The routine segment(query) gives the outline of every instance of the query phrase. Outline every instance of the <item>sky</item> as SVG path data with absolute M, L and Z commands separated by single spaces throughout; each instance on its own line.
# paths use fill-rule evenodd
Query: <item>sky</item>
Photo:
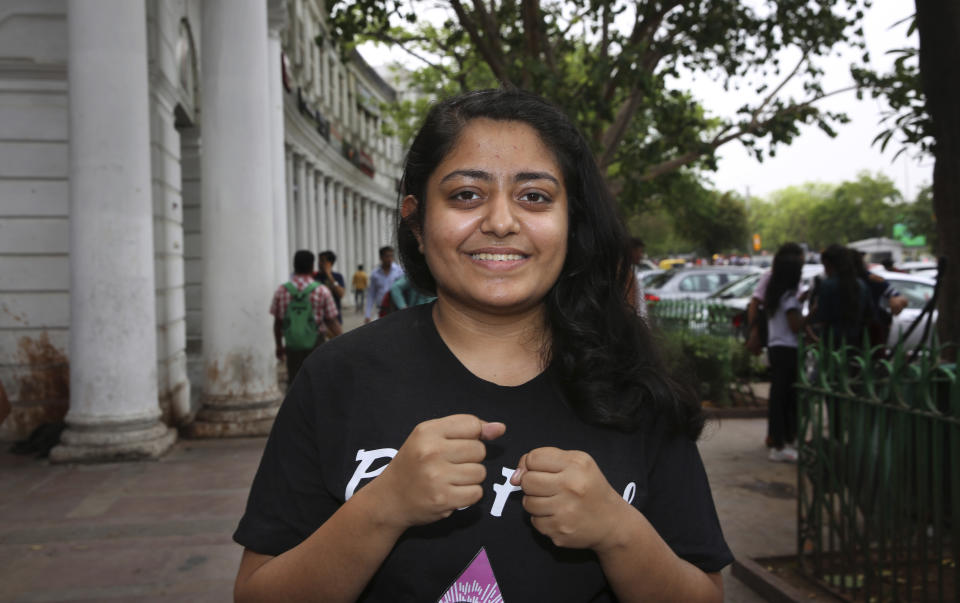
M 918 189 L 931 181 L 933 161 L 930 157 L 917 157 L 911 152 L 902 153 L 894 162 L 894 156 L 901 147 L 892 140 L 885 152 L 871 142 L 881 130 L 883 103 L 865 96 L 860 101 L 852 90 L 826 99 L 817 104 L 821 109 L 844 112 L 852 119 L 849 123 L 836 126 L 837 136 L 832 139 L 815 126 L 802 126 L 800 135 L 788 146 L 779 146 L 774 157 L 759 162 L 735 141 L 718 148 L 718 170 L 707 175 L 717 188 L 763 198 L 779 189 L 808 182 L 838 183 L 855 178 L 860 171 L 882 172 L 893 181 L 907 199 L 913 199 Z M 885 53 L 892 49 L 917 45 L 916 38 L 907 39 L 908 23 L 893 26 L 913 13 L 912 3 L 883 0 L 875 0 L 872 7 L 867 10 L 863 24 L 866 42 L 873 68 L 882 72 L 889 69 L 894 59 Z M 680 85 L 690 90 L 712 114 L 731 117 L 744 100 L 742 92 L 727 92 L 707 77 L 684 77 Z M 817 64 L 825 70 L 822 82 L 825 91 L 843 88 L 853 83 L 848 70 L 852 62 L 859 62 L 861 53 L 848 48 L 837 56 L 820 59 Z M 399 59 L 404 62 L 405 53 L 365 44 L 359 51 L 371 65 L 377 66 Z M 784 57 L 780 64 L 793 64 L 790 57 Z M 410 66 L 420 66 L 411 60 Z M 799 91 L 794 98 L 802 98 Z
M 778 148 L 776 156 L 759 164 L 739 143 L 731 143 L 719 149 L 719 168 L 711 178 L 718 188 L 763 197 L 778 189 L 811 181 L 833 183 L 854 179 L 860 171 L 881 172 L 891 178 L 906 198 L 912 200 L 919 188 L 932 180 L 933 159 L 929 157 L 918 158 L 908 151 L 893 160 L 900 146 L 891 141 L 885 152 L 871 142 L 884 126 L 879 125 L 884 107 L 882 102 L 865 95 L 862 100 L 857 100 L 854 92 L 847 92 L 822 101 L 818 106 L 824 109 L 846 112 L 851 122 L 837 126 L 837 137 L 831 138 L 814 126 L 804 126 L 799 137 L 789 146 Z M 907 39 L 908 24 L 893 25 L 912 14 L 912 6 L 903 2 L 875 1 L 865 16 L 864 29 L 867 47 L 874 68 L 881 71 L 891 69 L 893 58 L 885 53 L 892 49 L 917 45 L 916 37 Z M 843 88 L 853 83 L 848 71 L 851 61 L 860 61 L 860 52 L 848 51 L 840 57 L 832 57 L 820 63 L 824 69 L 823 86 L 825 91 Z M 695 93 L 703 100 L 720 88 L 704 84 L 692 86 Z

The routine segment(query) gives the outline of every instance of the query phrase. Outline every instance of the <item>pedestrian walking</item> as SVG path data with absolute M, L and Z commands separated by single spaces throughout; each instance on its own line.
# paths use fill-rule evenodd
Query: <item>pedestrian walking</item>
M 432 302 L 435 298 L 435 296 L 425 294 L 417 289 L 406 275 L 401 275 L 390 288 L 389 298 L 391 306 L 391 311 L 401 310 L 410 307 Z
M 364 269 L 363 264 L 359 264 L 352 278 L 352 286 L 354 290 L 356 312 L 360 312 L 363 310 L 365 299 L 365 292 L 368 286 L 368 276 Z
M 392 314 L 321 347 L 310 359 L 278 413 L 235 538 L 244 548 L 234 593 L 239 600 L 438 601 L 719 601 L 722 597 L 721 569 L 733 560 L 720 528 L 696 441 L 703 427 L 704 413 L 694 393 L 668 377 L 652 336 L 627 296 L 631 273 L 625 233 L 588 143 L 559 108 L 535 96 L 514 89 L 470 92 L 432 107 L 407 154 L 401 188 L 399 251 L 408 276 L 420 290 L 437 294 L 437 301 Z
M 274 317 L 273 331 L 277 358 L 286 361 L 288 385 L 292 383 L 306 357 L 325 339 L 340 335 L 342 330 L 337 318 L 336 307 L 331 292 L 313 278 L 314 254 L 308 250 L 298 250 L 293 257 L 294 273 L 290 281 L 279 286 L 272 299 L 270 312 Z
M 768 456 L 769 460 L 777 462 L 796 462 L 798 457 L 795 442 L 797 435 L 797 399 L 794 384 L 797 379 L 797 362 L 798 334 L 802 327 L 801 303 L 798 299 L 797 291 L 801 276 L 804 256 L 802 247 L 795 243 L 785 243 L 777 251 L 764 293 L 764 312 L 767 325 L 767 352 L 770 366 L 771 378 L 770 392 L 768 398 L 768 441 L 771 447 Z
M 364 307 L 365 315 L 364 323 L 368 323 L 379 316 L 379 309 L 394 282 L 403 274 L 403 270 L 394 262 L 395 252 L 393 246 L 385 246 L 379 249 L 380 265 L 371 274 L 367 297 Z M 374 312 L 374 307 L 378 309 Z
M 337 312 L 337 319 L 341 326 L 343 322 L 342 315 L 341 300 L 346 291 L 344 278 L 342 274 L 333 270 L 337 257 L 335 253 L 331 250 L 322 251 L 318 256 L 318 270 L 315 274 L 315 279 L 328 288 L 333 296 Z

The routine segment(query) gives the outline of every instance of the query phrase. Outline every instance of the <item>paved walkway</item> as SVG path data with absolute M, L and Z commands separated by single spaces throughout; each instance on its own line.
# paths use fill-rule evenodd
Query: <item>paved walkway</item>
M 230 537 L 243 508 L 265 439 L 251 438 L 218 440 L 180 440 L 169 454 L 155 462 L 54 466 L 40 460 L 0 452 L 0 602 L 60 601 L 230 601 L 240 550 Z M 765 419 L 729 419 L 709 422 L 701 446 L 725 533 L 736 555 L 752 557 L 791 553 L 795 537 L 795 466 L 768 463 L 764 446 Z M 747 603 L 761 600 L 726 571 L 726 600 Z M 360 321 L 347 315 L 348 327 Z

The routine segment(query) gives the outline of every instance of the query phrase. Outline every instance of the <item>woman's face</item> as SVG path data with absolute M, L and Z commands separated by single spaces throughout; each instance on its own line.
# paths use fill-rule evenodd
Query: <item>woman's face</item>
M 423 231 L 420 237 L 421 249 L 437 284 L 438 296 L 444 301 L 491 313 L 502 314 L 527 310 L 540 304 L 558 277 L 565 260 L 568 228 L 568 202 L 562 172 L 553 155 L 532 127 L 522 122 L 478 118 L 470 121 L 464 128 L 456 145 L 432 173 L 427 183 L 427 204 Z M 404 202 L 404 215 L 409 214 L 415 201 L 409 196 Z

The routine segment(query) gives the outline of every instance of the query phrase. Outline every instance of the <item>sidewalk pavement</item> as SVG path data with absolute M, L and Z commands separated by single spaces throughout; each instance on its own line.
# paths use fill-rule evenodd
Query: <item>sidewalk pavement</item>
M 229 601 L 241 550 L 230 538 L 243 508 L 265 438 L 209 440 L 181 440 L 159 461 L 89 465 L 50 465 L 47 461 L 0 452 L 0 602 L 92 601 Z M 727 541 L 738 558 L 791 554 L 795 540 L 795 500 L 796 466 L 767 462 L 764 442 L 766 419 L 725 419 L 709 421 L 700 445 Z M 726 601 L 750 603 L 764 600 L 730 575 L 729 567 L 725 572 Z M 344 311 L 347 327 L 363 322 L 351 310 Z

